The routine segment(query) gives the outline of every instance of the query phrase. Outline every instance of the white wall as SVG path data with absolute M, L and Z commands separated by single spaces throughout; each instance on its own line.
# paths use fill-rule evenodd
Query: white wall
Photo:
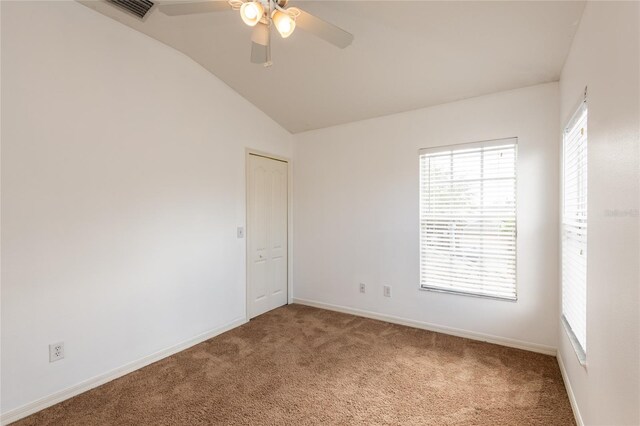
M 640 163 L 639 137 L 640 125 L 640 70 L 639 63 L 640 43 L 640 3 L 590 2 L 586 8 L 561 77 L 561 120 L 564 125 L 588 85 L 588 179 L 587 340 L 587 368 L 580 366 L 564 329 L 560 326 L 559 355 L 562 360 L 583 421 L 588 425 L 640 425 L 640 330 L 639 295 L 640 233 L 639 221 Z
M 246 146 L 285 156 L 292 155 L 292 136 L 200 66 L 176 51 L 74 2 L 2 2 L 2 331 L 2 413 L 199 335 L 245 318 L 245 241 L 236 239 L 236 226 L 245 224 L 244 162 Z M 66 359 L 49 364 L 48 343 L 65 341 Z
M 551 83 L 334 127 L 296 135 L 296 158 L 294 206 L 295 247 L 294 260 L 295 298 L 399 317 L 435 326 L 494 336 L 494 340 L 516 344 L 553 353 L 556 346 L 558 329 L 558 140 L 558 84 Z M 509 137 L 519 137 L 518 166 L 518 247 L 518 302 L 500 301 L 417 290 L 419 282 L 418 148 Z M 382 284 L 392 285 L 392 298 L 382 297 Z M 367 294 L 359 294 L 358 282 L 367 284 Z

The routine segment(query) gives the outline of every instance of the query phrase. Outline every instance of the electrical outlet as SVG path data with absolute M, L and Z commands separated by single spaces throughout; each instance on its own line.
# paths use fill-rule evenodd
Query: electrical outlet
M 366 291 L 366 287 L 365 283 L 360 283 L 359 285 L 359 289 L 360 293 L 365 293 Z
M 391 297 L 391 286 L 387 285 L 386 285 L 384 286 L 383 287 L 383 293 L 385 297 Z
M 50 362 L 54 362 L 64 358 L 64 342 L 58 342 L 60 343 L 50 344 L 49 347 L 49 358 Z

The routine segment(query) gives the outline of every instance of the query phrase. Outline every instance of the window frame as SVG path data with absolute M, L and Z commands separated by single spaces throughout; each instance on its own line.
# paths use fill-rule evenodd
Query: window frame
M 561 166 L 560 213 L 560 316 L 562 325 L 573 348 L 576 356 L 580 364 L 586 368 L 587 364 L 587 324 L 588 266 L 588 217 L 588 191 L 589 187 L 588 176 L 588 118 L 587 89 L 585 88 L 584 96 L 571 111 L 573 111 L 563 127 L 562 134 L 561 155 L 560 168 Z M 564 262 L 565 202 L 565 170 L 566 166 L 565 161 L 565 143 L 567 134 L 580 118 L 584 111 L 586 115 L 586 121 L 587 135 L 585 139 L 587 164 L 586 165 L 586 175 L 585 194 L 587 205 L 587 212 L 585 222 L 585 232 L 586 236 L 584 245 L 586 250 L 584 286 L 585 296 L 585 348 L 580 342 L 564 312 Z
M 418 153 L 419 173 L 419 189 L 418 193 L 419 199 L 419 257 L 420 261 L 418 290 L 423 291 L 473 297 L 514 303 L 518 301 L 518 204 L 518 137 L 503 138 L 456 144 L 444 145 L 433 147 L 419 149 Z M 422 176 L 421 157 L 426 154 L 444 153 L 465 150 L 505 146 L 507 145 L 513 145 L 514 153 L 514 210 L 515 214 L 514 221 L 514 236 L 513 243 L 515 251 L 514 260 L 514 281 L 513 285 L 514 297 L 509 297 L 465 291 L 428 286 L 422 283 L 422 239 L 421 235 L 422 221 Z

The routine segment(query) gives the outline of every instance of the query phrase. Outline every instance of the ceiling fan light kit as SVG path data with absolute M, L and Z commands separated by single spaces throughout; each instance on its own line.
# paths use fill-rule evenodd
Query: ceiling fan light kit
M 240 13 L 243 22 L 249 26 L 253 27 L 260 22 L 263 17 L 264 13 L 264 8 L 261 3 L 252 1 L 241 4 Z
M 280 34 L 282 38 L 287 38 L 292 34 L 295 29 L 295 19 L 294 14 L 288 11 L 295 8 L 291 8 L 284 12 L 278 10 L 274 10 L 271 16 L 271 19 L 276 29 Z
M 283 1 L 266 0 L 264 6 L 262 0 L 254 0 L 243 3 L 240 7 L 240 11 L 241 17 L 244 23 L 252 27 L 261 22 L 267 25 L 272 23 L 281 36 L 285 38 L 292 34 L 295 29 L 295 19 L 300 13 L 297 8 L 284 8 L 287 2 Z
M 160 4 L 158 10 L 170 16 L 175 16 L 199 13 L 216 12 L 230 9 L 239 11 L 242 21 L 247 25 L 254 28 L 252 36 L 251 62 L 268 66 L 272 65 L 270 50 L 270 28 L 274 27 L 283 39 L 289 37 L 297 27 L 318 37 L 340 48 L 345 48 L 353 42 L 353 35 L 336 26 L 299 9 L 295 7 L 287 7 L 288 0 L 231 0 L 225 1 L 209 0 L 182 1 L 166 1 Z

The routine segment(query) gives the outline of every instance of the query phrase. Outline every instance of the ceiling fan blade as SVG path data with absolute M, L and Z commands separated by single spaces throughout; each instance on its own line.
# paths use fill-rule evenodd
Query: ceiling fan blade
M 257 64 L 263 64 L 268 62 L 268 46 L 259 44 L 252 42 L 251 55 L 251 62 Z
M 355 37 L 352 34 L 334 25 L 312 15 L 302 10 L 298 9 L 300 12 L 295 21 L 296 23 L 296 27 L 300 28 L 340 48 L 344 48 L 350 45 Z
M 265 46 L 269 45 L 269 27 L 265 24 L 259 23 L 253 27 L 251 39 L 254 43 Z
M 266 25 L 261 23 L 253 27 L 252 36 L 251 63 L 264 64 L 269 61 L 269 27 Z
M 213 0 L 192 0 L 190 1 L 166 1 L 159 4 L 158 9 L 163 13 L 170 16 L 186 15 L 191 14 L 226 11 L 231 10 L 231 7 L 227 1 Z

